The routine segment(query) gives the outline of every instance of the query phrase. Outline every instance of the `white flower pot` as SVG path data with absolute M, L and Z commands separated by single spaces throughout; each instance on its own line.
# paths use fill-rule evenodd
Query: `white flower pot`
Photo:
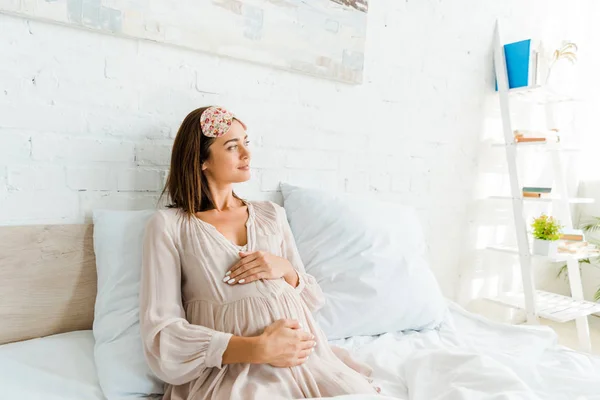
M 557 255 L 558 251 L 558 241 L 543 240 L 534 238 L 533 245 L 533 254 L 543 256 L 549 256 L 551 257 Z

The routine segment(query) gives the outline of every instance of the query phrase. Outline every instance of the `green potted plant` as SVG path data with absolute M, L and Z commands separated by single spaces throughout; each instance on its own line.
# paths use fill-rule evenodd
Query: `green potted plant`
M 557 254 L 558 246 L 558 241 L 560 237 L 560 233 L 561 227 L 556 219 L 553 217 L 543 214 L 539 217 L 534 219 L 531 225 L 533 229 L 533 235 L 534 239 L 533 244 L 533 253 L 537 255 L 546 256 L 553 256 Z

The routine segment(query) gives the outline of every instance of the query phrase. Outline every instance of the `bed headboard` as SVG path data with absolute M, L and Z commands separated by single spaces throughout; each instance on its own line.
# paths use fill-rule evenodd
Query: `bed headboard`
M 92 329 L 97 283 L 97 279 L 93 246 L 93 225 L 79 225 L 0 226 L 0 344 L 77 330 Z

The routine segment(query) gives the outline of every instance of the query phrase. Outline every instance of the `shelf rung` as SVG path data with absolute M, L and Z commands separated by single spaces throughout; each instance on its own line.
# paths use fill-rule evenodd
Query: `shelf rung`
M 537 314 L 540 317 L 558 322 L 567 322 L 574 319 L 600 312 L 600 303 L 596 303 L 583 300 L 577 300 L 570 297 L 548 292 L 537 290 L 535 294 L 535 299 Z M 497 297 L 488 299 L 497 303 L 519 309 L 525 309 L 524 304 L 524 293 L 505 293 Z
M 521 142 L 519 143 L 515 142 L 512 143 L 492 143 L 491 146 L 494 147 L 504 147 L 515 146 L 518 148 L 542 148 L 547 147 L 543 150 L 548 151 L 571 152 L 582 151 L 582 148 L 578 147 L 563 147 L 559 144 L 555 143 L 541 142 Z
M 557 103 L 561 102 L 576 101 L 574 97 L 557 93 L 551 90 L 547 86 L 537 85 L 533 85 L 531 86 L 509 89 L 508 93 L 511 98 L 527 101 L 540 104 Z
M 523 197 L 523 201 L 538 202 L 545 202 L 560 201 L 560 198 L 553 197 L 547 198 Z M 574 204 L 589 204 L 595 202 L 595 198 L 569 198 L 569 203 Z M 511 200 L 516 199 L 511 196 L 491 196 L 488 198 L 492 199 L 507 200 Z
M 591 254 L 587 253 L 574 254 L 568 253 L 559 253 L 553 257 L 549 257 L 541 256 L 534 254 L 533 255 L 530 250 L 530 255 L 533 257 L 544 258 L 551 262 L 565 262 L 572 259 L 576 260 L 580 260 L 590 258 L 595 258 L 600 256 L 600 254 L 596 253 Z M 495 245 L 497 246 L 490 246 L 486 247 L 486 249 L 494 251 L 517 255 L 519 254 L 518 248 L 509 246 Z

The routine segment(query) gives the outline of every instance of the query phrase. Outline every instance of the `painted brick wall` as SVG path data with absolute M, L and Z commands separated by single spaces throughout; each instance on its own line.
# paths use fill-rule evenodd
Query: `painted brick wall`
M 479 131 L 483 123 L 482 100 L 492 86 L 491 43 L 495 17 L 510 17 L 525 23 L 534 8 L 547 2 L 496 1 L 370 1 L 365 84 L 353 86 L 149 42 L 121 38 L 0 14 L 0 225 L 88 222 L 93 208 L 137 209 L 154 207 L 169 161 L 171 144 L 182 119 L 191 109 L 208 104 L 221 104 L 236 111 L 248 124 L 254 152 L 252 181 L 240 186 L 237 191 L 248 198 L 280 200 L 278 181 L 364 193 L 416 206 L 428 237 L 431 264 L 446 295 L 453 296 L 459 268 L 460 245 L 466 220 L 466 204 L 471 192 Z

